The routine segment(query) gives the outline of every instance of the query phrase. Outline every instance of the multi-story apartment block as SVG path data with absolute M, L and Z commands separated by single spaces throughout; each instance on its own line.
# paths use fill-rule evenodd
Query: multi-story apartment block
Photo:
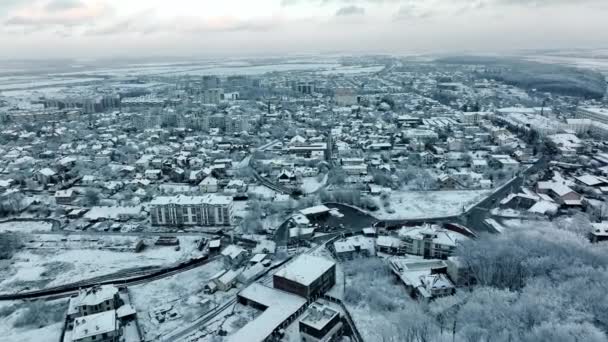
M 413 227 L 409 228 L 405 227 L 399 231 L 399 236 L 403 242 L 403 247 L 406 254 L 420 255 L 427 259 L 446 259 L 453 254 L 456 248 L 457 242 L 467 239 L 464 235 L 435 226 L 427 225 L 428 226 Z
M 193 226 L 230 226 L 233 222 L 233 215 L 232 208 L 233 202 L 232 197 L 215 194 L 209 194 L 202 196 L 163 196 L 154 198 L 150 205 L 151 225 L 178 226 L 186 225 Z

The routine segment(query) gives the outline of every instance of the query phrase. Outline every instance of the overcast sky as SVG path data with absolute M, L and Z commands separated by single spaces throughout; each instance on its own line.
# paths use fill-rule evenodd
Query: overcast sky
M 351 53 L 411 53 L 476 51 L 485 52 L 520 49 L 587 47 L 608 47 L 608 0 L 0 0 L 0 44 L 3 58 L 157 56 L 278 55 L 288 53 L 342 52 Z

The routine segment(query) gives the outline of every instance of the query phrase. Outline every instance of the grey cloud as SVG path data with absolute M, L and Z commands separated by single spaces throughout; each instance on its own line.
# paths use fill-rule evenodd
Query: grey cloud
M 361 7 L 353 5 L 349 6 L 346 6 L 341 8 L 336 11 L 336 16 L 344 16 L 361 15 L 365 14 L 365 9 Z

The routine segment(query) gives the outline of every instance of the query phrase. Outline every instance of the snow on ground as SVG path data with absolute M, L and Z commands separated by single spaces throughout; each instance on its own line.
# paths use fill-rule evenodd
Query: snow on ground
M 407 310 L 414 310 L 416 305 L 421 305 L 409 296 L 403 284 L 396 280 L 394 276 L 387 272 L 371 273 L 364 271 L 365 267 L 357 266 L 361 263 L 369 263 L 372 259 L 362 259 L 348 262 L 343 264 L 346 276 L 345 305 L 352 317 L 357 328 L 365 341 L 383 341 L 388 336 L 394 337 L 394 328 L 403 318 L 400 314 Z M 383 267 L 378 264 L 373 263 L 366 266 Z
M 543 228 L 551 228 L 555 229 L 556 227 L 553 222 L 545 220 L 537 220 L 515 219 L 508 219 L 506 220 L 501 220 L 502 225 L 508 229 L 527 229 L 536 228 L 534 229 Z
M 439 217 L 455 215 L 462 213 L 464 208 L 467 208 L 489 195 L 491 191 L 485 190 L 457 190 L 453 191 L 429 191 L 425 192 L 411 191 L 393 191 L 390 195 L 388 201 L 391 205 L 387 208 L 382 205 L 383 199 L 377 197 L 373 197 L 380 209 L 370 214 L 379 219 L 413 219 Z
M 203 293 L 204 287 L 211 277 L 223 269 L 223 264 L 219 259 L 205 265 L 173 276 L 141 285 L 129 287 L 133 304 L 138 313 L 139 322 L 144 332 L 146 340 L 151 340 L 158 336 L 167 334 L 192 322 L 202 316 L 210 309 L 225 302 L 237 293 L 235 288 L 227 292 L 220 291 L 210 295 Z M 155 319 L 151 318 L 151 313 L 163 307 L 172 307 L 172 311 L 177 313 L 177 319 L 169 319 L 157 324 Z M 210 308 L 205 308 L 200 304 L 201 300 L 209 298 L 215 304 Z
M 180 250 L 176 251 L 173 246 L 153 246 L 153 239 L 147 243 L 148 247 L 139 253 L 135 253 L 132 248 L 135 244 L 137 237 L 105 237 L 101 239 L 96 237 L 73 235 L 68 237 L 45 235 L 34 240 L 35 242 L 26 244 L 27 248 L 16 253 L 6 267 L 0 269 L 0 292 L 14 292 L 30 289 L 61 285 L 91 278 L 110 274 L 128 269 L 153 266 L 165 266 L 179 262 L 200 254 L 196 247 L 196 237 L 180 237 Z
M 249 189 L 248 193 L 254 194 L 258 196 L 259 197 L 266 199 L 271 199 L 275 197 L 275 196 L 279 193 L 262 185 L 257 185 L 255 186 L 250 186 Z
M 303 183 L 301 188 L 304 193 L 308 194 L 313 193 L 317 191 L 323 186 L 326 184 L 327 180 L 327 176 L 326 174 L 320 182 L 319 182 L 317 178 L 318 177 L 305 177 L 302 179 Z
M 242 218 L 246 217 L 247 213 L 247 211 L 248 201 L 234 201 L 233 204 L 233 213 L 234 217 L 238 217 Z
M 10 222 L 4 222 L 0 223 L 0 232 L 14 232 L 29 233 L 40 232 L 51 231 L 52 227 L 51 223 L 39 221 L 12 221 Z
M 26 312 L 31 304 L 24 302 L 17 301 L 5 302 L 0 302 L 0 331 L 1 341 L 6 342 L 29 342 L 52 341 L 59 341 L 63 324 L 64 307 L 67 311 L 67 299 L 62 299 L 49 302 L 40 308 L 46 311 L 51 311 L 56 308 L 57 313 L 45 312 L 41 315 L 37 315 L 41 322 L 32 322 L 28 319 L 31 323 L 24 325 L 18 322 L 25 320 L 22 317 Z

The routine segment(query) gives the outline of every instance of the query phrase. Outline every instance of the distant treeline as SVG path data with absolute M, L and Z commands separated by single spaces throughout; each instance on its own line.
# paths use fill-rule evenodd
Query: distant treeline
M 550 92 L 560 95 L 599 99 L 604 97 L 606 90 L 606 81 L 603 75 L 595 71 L 560 65 L 534 62 L 510 58 L 469 56 L 448 57 L 437 60 L 438 63 L 450 64 L 477 65 L 487 67 L 483 76 L 528 90 L 535 89 L 540 92 Z

